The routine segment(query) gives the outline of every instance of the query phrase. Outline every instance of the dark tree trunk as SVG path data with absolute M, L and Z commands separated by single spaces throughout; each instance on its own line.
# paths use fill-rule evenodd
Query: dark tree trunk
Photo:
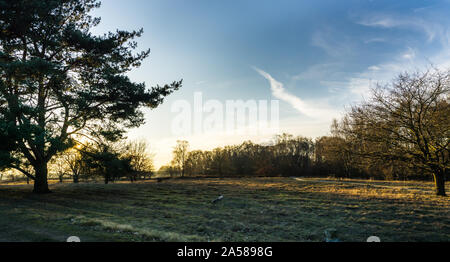
M 40 194 L 52 193 L 50 192 L 48 185 L 47 176 L 48 174 L 47 163 L 42 163 L 34 167 L 35 171 L 35 177 L 33 193 Z
M 79 175 L 78 174 L 74 174 L 73 177 L 73 183 L 78 183 L 79 181 Z
M 436 195 L 441 196 L 446 196 L 445 187 L 445 174 L 443 171 L 439 170 L 440 171 L 435 172 L 434 177 L 436 193 Z

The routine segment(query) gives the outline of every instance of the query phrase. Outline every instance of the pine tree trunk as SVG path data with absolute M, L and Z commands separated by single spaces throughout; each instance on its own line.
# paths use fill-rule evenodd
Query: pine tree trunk
M 446 196 L 445 187 L 445 177 L 444 172 L 440 171 L 436 171 L 438 172 L 435 172 L 434 177 L 435 183 L 436 195 L 441 196 Z
M 35 177 L 33 193 L 40 194 L 52 193 L 50 192 L 48 185 L 47 176 L 48 174 L 47 163 L 40 163 L 39 165 L 35 166 L 34 165 L 35 173 Z

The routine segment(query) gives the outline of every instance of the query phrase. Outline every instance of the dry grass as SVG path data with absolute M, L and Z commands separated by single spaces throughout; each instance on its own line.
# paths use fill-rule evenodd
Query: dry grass
M 311 179 L 275 178 L 245 178 L 241 179 L 175 179 L 158 183 L 151 181 L 132 184 L 120 183 L 107 185 L 97 184 L 51 184 L 53 194 L 41 196 L 31 195 L 31 185 L 0 186 L 0 241 L 64 241 L 69 235 L 77 235 L 84 241 L 298 241 L 324 241 L 324 230 L 335 229 L 340 241 L 365 241 L 369 235 L 377 235 L 384 241 L 450 241 L 450 198 L 433 196 L 432 183 L 406 182 L 380 182 L 356 180 Z M 210 202 L 222 193 L 226 197 L 215 206 Z

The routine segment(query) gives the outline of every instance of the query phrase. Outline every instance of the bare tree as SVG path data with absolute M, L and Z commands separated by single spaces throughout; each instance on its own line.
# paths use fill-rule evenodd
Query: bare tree
M 449 103 L 450 72 L 444 72 L 437 70 L 431 70 L 424 73 L 400 74 L 390 85 L 384 86 L 379 85 L 374 89 L 372 98 L 367 102 L 353 107 L 349 113 L 340 124 L 340 130 L 347 139 L 352 139 L 360 144 L 359 153 L 369 158 L 403 162 L 433 176 L 435 181 L 436 195 L 445 196 L 445 177 L 449 169 L 450 108 Z
M 80 178 L 81 173 L 83 166 L 82 158 L 81 155 L 77 149 L 71 149 L 73 150 L 68 150 L 63 154 L 63 158 L 72 173 L 73 183 L 78 183 Z
M 125 149 L 124 157 L 130 158 L 131 162 L 131 166 L 133 170 L 135 175 L 134 179 L 136 179 L 136 175 L 141 176 L 145 179 L 147 174 L 151 175 L 154 169 L 153 159 L 153 155 L 148 152 L 148 148 L 149 148 L 148 144 L 144 139 L 139 141 L 132 141 L 126 144 Z
M 184 140 L 179 140 L 178 139 L 177 144 L 174 148 L 173 153 L 173 161 L 181 171 L 181 175 L 183 178 L 185 174 L 186 164 L 187 158 L 189 150 L 189 142 Z
M 60 183 L 63 183 L 64 179 L 64 177 L 68 174 L 69 168 L 66 161 L 64 161 L 64 153 L 60 153 L 54 158 L 50 161 L 50 170 L 52 170 L 57 176 Z

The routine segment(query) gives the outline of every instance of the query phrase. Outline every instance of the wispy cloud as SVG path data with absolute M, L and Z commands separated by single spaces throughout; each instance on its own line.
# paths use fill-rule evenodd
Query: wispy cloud
M 373 65 L 362 71 L 355 73 L 340 84 L 341 90 L 346 90 L 350 99 L 366 98 L 370 96 L 370 89 L 376 87 L 377 83 L 382 85 L 389 83 L 400 73 L 408 71 L 426 70 L 430 65 L 431 62 L 434 67 L 444 70 L 450 69 L 450 49 L 443 49 L 439 51 L 434 55 L 427 57 L 419 55 L 417 50 L 409 47 L 405 50 L 400 52 L 390 60 L 379 64 Z
M 376 43 L 384 42 L 388 41 L 384 38 L 376 37 L 372 38 L 371 38 L 364 40 L 364 42 L 365 44 Z
M 272 95 L 277 98 L 289 104 L 300 113 L 305 115 L 316 120 L 323 121 L 328 121 L 335 117 L 339 116 L 339 112 L 330 108 L 328 105 L 324 105 L 320 106 L 316 103 L 304 100 L 286 91 L 282 83 L 279 82 L 275 79 L 268 73 L 258 68 L 254 67 L 254 70 L 258 72 L 262 76 L 269 81 L 271 88 Z
M 357 95 L 361 97 L 366 97 L 369 93 L 370 95 L 370 89 L 372 86 L 372 79 L 370 78 L 364 78 L 354 77 L 349 79 L 348 86 L 349 91 L 353 94 Z
M 340 70 L 342 66 L 342 63 L 338 63 L 334 62 L 335 63 L 326 63 L 318 64 L 311 66 L 304 71 L 292 77 L 293 80 L 310 80 L 321 79 L 328 78 L 326 79 L 334 78 L 338 78 L 342 77 Z
M 408 50 L 402 54 L 402 58 L 409 60 L 413 60 L 416 56 L 416 52 L 413 48 L 409 47 L 408 46 Z
M 391 28 L 398 28 L 411 29 L 422 32 L 427 36 L 427 40 L 430 42 L 438 37 L 442 38 L 445 34 L 445 30 L 439 25 L 431 22 L 419 17 L 415 17 L 381 14 L 371 14 L 362 19 L 360 19 L 357 23 L 361 25 L 372 27 Z
M 389 83 L 396 76 L 400 73 L 407 71 L 425 70 L 432 64 L 433 66 L 444 70 L 449 69 L 450 65 L 450 31 L 443 21 L 430 14 L 419 14 L 425 9 L 421 9 L 409 14 L 398 14 L 374 13 L 364 14 L 363 18 L 356 19 L 356 23 L 365 26 L 370 27 L 391 29 L 410 30 L 421 33 L 426 37 L 427 42 L 425 46 L 421 43 L 417 41 L 411 41 L 405 39 L 404 44 L 405 46 L 403 50 L 394 55 L 388 60 L 371 66 L 365 70 L 355 74 L 346 82 L 347 90 L 354 94 L 365 94 L 369 88 L 375 86 L 375 82 L 382 83 Z M 441 45 L 431 49 L 423 48 L 429 46 L 430 42 Z M 387 41 L 393 41 L 388 38 Z M 364 42 L 369 44 L 369 41 Z
M 352 54 L 352 45 L 350 41 L 341 35 L 335 32 L 329 28 L 325 28 L 314 33 L 311 40 L 311 44 L 318 47 L 322 48 L 325 52 L 331 56 L 335 57 L 342 56 L 347 56 Z

